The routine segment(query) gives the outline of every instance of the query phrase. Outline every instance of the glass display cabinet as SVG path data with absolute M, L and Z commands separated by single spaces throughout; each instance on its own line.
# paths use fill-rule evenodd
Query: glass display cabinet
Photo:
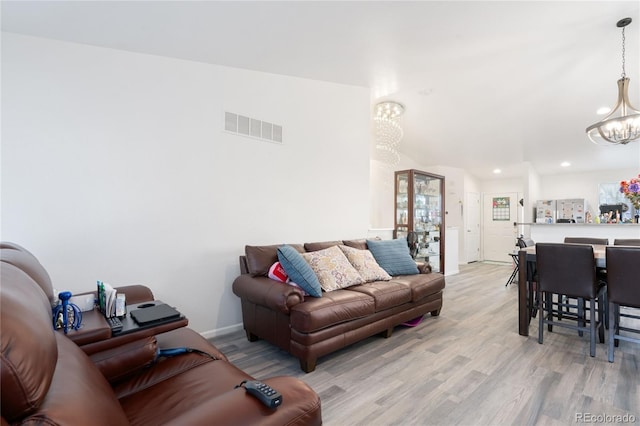
M 444 233 L 445 227 L 444 204 L 444 176 L 415 170 L 395 171 L 395 215 L 394 238 L 406 238 L 413 258 L 417 261 L 429 262 L 434 272 L 444 272 Z

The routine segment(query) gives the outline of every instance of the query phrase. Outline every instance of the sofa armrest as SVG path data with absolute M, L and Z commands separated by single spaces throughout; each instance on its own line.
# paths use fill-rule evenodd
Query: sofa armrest
M 114 289 L 119 293 L 125 294 L 127 304 L 134 304 L 151 301 L 155 300 L 154 295 L 150 288 L 144 285 L 129 285 L 117 287 Z M 90 291 L 73 295 L 75 296 L 80 296 L 92 294 L 95 299 L 97 291 L 93 290 L 95 291 Z
M 150 288 L 144 285 L 137 284 L 139 285 L 131 285 L 116 287 L 116 292 L 125 294 L 127 304 L 134 304 L 151 301 L 155 300 L 154 294 Z
M 138 340 L 100 352 L 90 355 L 91 359 L 105 377 L 111 383 L 115 383 L 127 377 L 135 372 L 152 364 L 156 359 L 158 347 L 156 338 L 152 336 Z
M 280 311 L 288 314 L 291 307 L 304 301 L 304 296 L 302 290 L 294 286 L 279 282 L 266 277 L 253 277 L 248 274 L 244 274 L 237 277 L 233 284 L 233 292 L 242 299 L 245 299 L 255 304 L 267 307 L 271 309 Z

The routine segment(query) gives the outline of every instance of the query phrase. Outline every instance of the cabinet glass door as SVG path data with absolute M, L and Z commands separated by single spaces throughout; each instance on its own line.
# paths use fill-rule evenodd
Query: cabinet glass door
M 420 233 L 417 255 L 417 259 L 427 261 L 431 266 L 433 271 L 437 272 L 441 272 L 441 266 L 440 257 L 441 253 L 440 246 L 442 222 L 442 202 L 441 185 L 442 179 L 440 178 L 416 172 L 414 175 L 414 229 Z
M 396 178 L 396 200 L 395 219 L 396 223 L 395 230 L 395 238 L 406 238 L 410 228 L 409 185 L 409 173 L 397 173 Z

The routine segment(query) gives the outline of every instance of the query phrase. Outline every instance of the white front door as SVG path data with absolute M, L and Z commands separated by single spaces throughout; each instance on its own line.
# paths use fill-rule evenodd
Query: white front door
M 517 237 L 517 229 L 514 223 L 518 222 L 517 213 L 517 204 L 519 199 L 517 193 L 483 193 L 483 260 L 488 261 L 494 261 L 509 262 L 511 259 L 508 254 L 514 250 Z
M 465 197 L 466 199 L 464 206 L 464 219 L 465 227 L 464 236 L 465 258 L 466 263 L 474 262 L 480 260 L 480 227 L 481 223 L 480 204 L 480 193 L 468 192 Z

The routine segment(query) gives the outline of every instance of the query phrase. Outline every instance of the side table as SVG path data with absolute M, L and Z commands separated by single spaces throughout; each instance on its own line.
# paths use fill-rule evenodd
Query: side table
M 79 346 L 88 355 L 137 340 L 141 338 L 148 337 L 179 328 L 184 327 L 188 325 L 188 319 L 183 315 L 176 319 L 172 319 L 164 322 L 160 321 L 149 325 L 139 326 L 128 314 L 120 320 L 123 324 L 123 329 L 117 333 L 113 333 L 105 318 L 97 308 L 91 311 L 83 312 L 83 317 L 81 327 L 77 330 L 68 330 L 67 337 Z M 127 305 L 127 312 L 137 309 L 142 305 L 146 305 L 150 303 L 161 304 L 165 302 L 157 301 L 151 301 Z M 61 334 L 63 330 L 58 330 Z

